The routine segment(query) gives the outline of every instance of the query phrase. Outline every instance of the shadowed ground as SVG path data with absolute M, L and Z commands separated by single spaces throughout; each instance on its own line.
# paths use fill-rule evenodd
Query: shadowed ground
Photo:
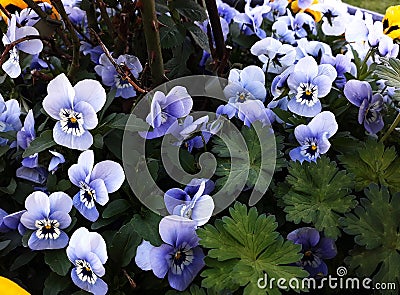
M 386 10 L 386 8 L 392 5 L 399 5 L 398 0 L 381 0 L 377 1 L 365 0 L 347 0 L 343 2 L 345 2 L 352 5 L 364 8 L 384 14 Z

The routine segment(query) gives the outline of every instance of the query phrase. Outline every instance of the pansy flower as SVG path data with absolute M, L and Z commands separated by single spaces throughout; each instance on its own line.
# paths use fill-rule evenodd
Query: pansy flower
M 4 99 L 0 93 L 0 132 L 15 131 L 19 131 L 22 127 L 22 125 L 19 117 L 21 112 L 19 104 L 17 100 L 13 99 L 7 100 L 9 101 L 4 101 Z M 6 145 L 8 143 L 7 139 L 0 137 L 0 146 Z M 12 145 L 13 146 L 14 142 Z
M 381 112 L 383 105 L 383 96 L 378 93 L 373 95 L 371 86 L 368 82 L 355 80 L 351 80 L 346 83 L 344 89 L 344 93 L 347 99 L 355 106 L 359 107 L 358 120 L 359 124 L 363 124 L 365 129 L 371 134 L 375 134 L 380 131 L 384 127 L 384 123 L 382 117 Z
M 303 267 L 307 271 L 308 271 L 311 277 L 317 277 L 326 276 L 328 273 L 328 268 L 323 259 L 330 259 L 336 256 L 337 250 L 335 243 L 333 239 L 321 236 L 319 232 L 315 229 L 310 227 L 304 227 L 295 230 L 288 234 L 287 239 L 292 241 L 293 243 L 301 245 L 302 249 L 303 257 L 301 261 L 296 264 Z
M 35 129 L 34 128 L 35 122 L 32 110 L 29 110 L 24 122 L 24 126 L 22 127 L 20 131 L 17 132 L 17 145 L 21 148 L 25 150 L 36 137 Z M 38 153 L 36 153 L 32 155 L 23 159 L 22 162 L 22 166 L 30 168 L 34 168 L 38 166 Z
M 243 103 L 244 101 L 257 99 L 263 101 L 264 101 L 266 96 L 265 81 L 265 75 L 262 69 L 257 66 L 253 65 L 246 67 L 242 70 L 234 69 L 231 70 L 228 77 L 229 84 L 225 87 L 223 91 L 225 96 L 229 101 L 231 103 Z
M 99 64 L 95 66 L 95 70 L 98 75 L 101 76 L 104 85 L 109 86 L 116 89 L 116 97 L 121 97 L 125 99 L 131 98 L 136 96 L 136 92 L 132 85 L 125 79 L 120 76 L 111 62 L 104 52 L 99 59 Z M 123 62 L 137 80 L 139 73 L 143 70 L 142 66 L 138 58 L 132 55 L 125 54 L 118 57 L 115 61 L 119 66 Z
M 24 41 L 14 46 L 10 51 L 10 57 L 7 61 L 3 63 L 2 68 L 11 78 L 17 78 L 21 73 L 21 69 L 19 61 L 19 50 L 32 55 L 37 54 L 41 52 L 43 48 L 43 44 L 41 40 L 37 39 L 30 40 Z M 16 21 L 16 17 L 14 14 L 11 18 L 7 31 L 7 33 L 3 35 L 2 41 L 5 46 L 15 41 L 25 37 L 29 35 L 34 36 L 39 36 L 39 32 L 34 28 L 29 26 L 17 27 Z
M 97 126 L 98 123 L 97 112 L 101 110 L 105 103 L 106 99 L 106 93 L 104 89 L 98 81 L 87 79 L 80 81 L 73 88 L 65 74 L 61 74 L 49 82 L 47 89 L 48 94 L 43 101 L 43 109 L 54 119 L 58 121 L 53 129 L 53 133 L 54 141 L 58 144 L 73 149 L 84 150 L 89 149 L 93 142 L 93 137 L 89 131 Z
M 393 39 L 400 39 L 400 5 L 395 5 L 397 6 L 391 6 L 387 8 L 385 15 L 382 21 L 383 25 L 384 33 Z
M 205 225 L 210 218 L 215 207 L 213 199 L 205 192 L 206 186 L 206 181 L 204 178 L 201 183 L 198 187 L 198 189 L 192 197 L 185 191 L 181 189 L 177 188 L 169 189 L 164 195 L 164 200 L 168 213 L 184 217 L 191 219 L 195 221 L 197 226 Z
M 263 64 L 263 71 L 266 71 L 270 73 L 280 74 L 287 68 L 292 65 L 293 65 L 296 59 L 296 52 L 293 46 L 287 44 L 283 44 L 279 41 L 271 37 L 266 37 L 266 38 L 256 42 L 251 48 L 251 53 L 256 56 Z
M 89 232 L 86 228 L 82 227 L 75 231 L 72 235 L 67 248 L 66 251 L 68 258 L 75 267 L 71 271 L 71 278 L 75 285 L 84 290 L 96 295 L 102 295 L 106 294 L 108 290 L 108 286 L 101 278 L 105 273 L 105 269 L 103 265 L 105 264 L 108 258 L 107 253 L 106 244 L 101 235 L 95 232 Z
M 94 166 L 94 155 L 93 151 L 90 150 L 80 153 L 77 164 L 72 165 L 68 170 L 69 180 L 81 190 L 73 197 L 73 205 L 84 217 L 91 221 L 96 221 L 99 216 L 99 213 L 95 205 L 97 203 L 103 206 L 108 202 L 109 198 L 108 194 L 117 191 L 121 186 L 125 179 L 125 175 L 121 165 L 113 161 L 107 160 L 98 163 Z
M 295 128 L 294 133 L 297 140 L 301 146 L 290 151 L 289 155 L 293 161 L 297 160 L 301 162 L 306 161 L 310 162 L 315 161 L 319 158 L 321 154 L 325 154 L 329 150 L 330 146 L 328 139 L 336 133 L 338 129 L 338 125 L 335 118 L 334 114 L 328 111 L 324 111 L 314 117 L 308 125 L 300 125 Z
M 49 151 L 53 156 L 50 161 L 48 168 L 48 171 L 54 174 L 54 173 L 58 168 L 59 165 L 63 163 L 65 163 L 65 159 L 63 155 L 60 153 L 53 151 L 49 150 Z
M 148 132 L 139 132 L 140 135 L 149 139 L 160 137 L 166 134 L 168 130 L 175 121 L 188 115 L 192 109 L 193 101 L 186 88 L 181 86 L 175 86 L 169 91 L 167 95 L 160 91 L 155 92 L 151 102 L 150 112 L 146 118 L 146 122 L 154 129 Z
M 68 243 L 68 236 L 63 230 L 71 224 L 71 217 L 68 215 L 72 207 L 72 200 L 65 192 L 57 192 L 53 193 L 49 196 L 42 192 L 36 191 L 29 195 L 25 201 L 26 212 L 21 215 L 21 222 L 27 229 L 34 230 L 28 241 L 28 246 L 33 250 L 57 249 L 64 248 Z
M 199 239 L 195 231 L 196 223 L 192 220 L 180 216 L 170 215 L 161 220 L 159 226 L 159 231 L 161 238 L 165 243 L 156 248 L 147 242 L 143 242 L 137 249 L 137 253 L 135 259 L 136 264 L 143 270 L 152 270 L 155 275 L 159 278 L 163 278 L 168 274 L 168 280 L 171 287 L 177 290 L 182 291 L 188 287 L 195 277 L 204 266 L 204 259 L 205 255 L 199 245 Z
M 299 115 L 307 117 L 313 117 L 321 112 L 322 106 L 319 98 L 326 96 L 330 91 L 332 86 L 332 82 L 336 79 L 337 75 L 335 68 L 329 64 L 318 65 L 314 58 L 310 56 L 307 56 L 298 61 L 298 62 L 295 66 L 293 71 L 288 78 L 287 82 L 290 89 L 291 99 L 288 103 L 288 109 L 292 112 Z
M 26 229 L 26 228 L 20 221 L 22 214 L 26 212 L 26 210 L 23 210 L 10 214 L 0 208 L 0 233 L 3 232 L 1 233 L 7 232 L 13 230 L 18 230 L 21 236 L 25 233 Z

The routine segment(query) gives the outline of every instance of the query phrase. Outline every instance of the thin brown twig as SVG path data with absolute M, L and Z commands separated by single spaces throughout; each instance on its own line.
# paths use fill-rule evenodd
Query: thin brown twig
M 147 91 L 139 86 L 133 81 L 137 79 L 134 77 L 124 62 L 120 65 L 117 64 L 107 48 L 101 40 L 97 33 L 93 30 L 92 31 L 93 35 L 95 36 L 98 42 L 102 48 L 107 57 L 112 64 L 116 70 L 121 79 L 128 81 L 129 84 L 133 86 L 135 90 L 141 93 L 147 93 Z
M 29 7 L 37 13 L 39 17 L 49 23 L 59 26 L 61 25 L 61 22 L 57 20 L 51 18 L 49 14 L 42 10 L 40 6 L 32 0 L 23 0 L 28 6 Z M 54 8 L 54 3 L 53 6 Z
M 11 49 L 12 49 L 17 45 L 25 41 L 37 39 L 42 39 L 42 37 L 38 35 L 28 35 L 24 37 L 16 40 L 5 46 L 5 50 L 3 52 L 0 57 L 0 66 L 2 65 Z

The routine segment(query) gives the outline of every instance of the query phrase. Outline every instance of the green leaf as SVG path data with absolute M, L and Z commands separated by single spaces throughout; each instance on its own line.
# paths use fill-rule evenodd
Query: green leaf
M 102 109 L 100 113 L 99 121 L 102 122 L 102 120 L 107 109 L 109 108 L 113 101 L 114 101 L 117 89 L 116 88 L 112 88 L 108 94 L 107 94 L 106 98 L 106 102 Z
M 93 136 L 94 141 L 93 143 L 94 147 L 95 147 L 99 149 L 102 149 L 104 144 L 103 137 L 101 134 L 97 134 Z
M 135 214 L 130 222 L 134 225 L 134 230 L 145 240 L 149 241 L 152 245 L 157 246 L 161 245 L 162 243 L 160 236 L 159 237 L 158 225 L 161 220 L 161 216 L 158 215 L 150 211 L 146 211 L 144 214 L 138 215 L 140 214 Z
M 189 23 L 190 24 L 185 24 L 186 29 L 187 29 L 193 38 L 196 43 L 204 50 L 210 53 L 211 52 L 210 50 L 208 37 L 206 33 L 199 27 L 196 25 Z
M 181 25 L 174 22 L 171 17 L 165 16 L 167 15 L 163 15 L 159 17 L 159 21 L 165 25 L 161 27 L 159 31 L 160 33 L 160 40 L 162 48 L 168 49 L 174 47 L 181 45 L 184 41 L 185 37 L 185 28 Z
M 225 184 L 229 184 L 223 189 L 230 193 L 234 194 L 238 189 L 242 189 L 241 185 L 245 179 L 246 185 L 263 194 L 266 190 L 272 178 L 275 167 L 277 154 L 276 151 L 276 142 L 273 134 L 269 132 L 269 127 L 261 127 L 261 122 L 254 122 L 251 128 L 244 126 L 241 131 L 241 135 L 244 141 L 239 140 L 240 135 L 236 134 L 232 131 L 226 134 L 224 139 L 220 138 L 213 138 L 213 144 L 212 152 L 218 156 L 217 167 L 215 174 L 221 177 L 217 181 L 217 186 L 220 187 Z M 250 199 L 250 206 L 252 204 Z
M 11 242 L 11 240 L 8 240 L 0 242 L 0 251 L 6 248 Z
M 35 258 L 38 252 L 29 251 L 20 255 L 15 259 L 13 263 L 10 267 L 10 271 L 14 271 L 23 266 L 27 264 L 33 259 Z
M 277 288 L 262 290 L 257 287 L 258 278 L 263 278 L 265 273 L 271 278 L 283 278 L 288 279 L 305 277 L 309 274 L 299 267 L 289 265 L 300 260 L 303 255 L 298 252 L 302 249 L 300 245 L 296 245 L 289 241 L 285 241 L 276 230 L 277 226 L 274 216 L 259 215 L 256 208 L 249 209 L 244 205 L 237 203 L 229 210 L 231 217 L 225 217 L 215 222 L 215 226 L 207 225 L 198 231 L 201 246 L 209 248 L 208 257 L 214 259 L 205 263 L 210 267 L 201 274 L 204 278 L 203 287 L 215 286 L 218 292 L 225 289 L 234 291 L 238 285 L 245 287 L 244 294 L 280 294 Z
M 327 157 L 322 157 L 315 162 L 310 163 L 306 162 L 301 163 L 297 161 L 290 164 L 289 169 L 289 174 L 286 179 L 287 183 L 291 186 L 289 192 L 283 196 L 283 201 L 286 206 L 284 210 L 287 214 L 287 220 L 292 221 L 298 224 L 301 222 L 313 224 L 317 230 L 324 231 L 325 235 L 335 239 L 341 235 L 338 220 L 343 214 L 348 212 L 358 204 L 353 195 L 349 195 L 353 186 L 352 178 L 344 171 L 339 171 L 335 162 L 330 162 Z
M 165 65 L 165 69 L 169 71 L 167 74 L 168 78 L 171 79 L 181 77 L 187 75 L 191 73 L 187 66 L 187 62 L 190 56 L 194 51 L 193 47 L 190 40 L 186 40 L 180 45 L 172 48 L 172 52 L 173 56 Z
M 356 184 L 355 189 L 359 191 L 367 187 L 372 183 L 374 183 L 387 186 L 392 192 L 400 191 L 400 159 L 398 156 L 394 147 L 386 148 L 383 143 L 373 140 L 369 140 L 365 143 L 363 143 L 350 153 L 345 154 L 338 157 L 350 173 L 354 174 Z
M 122 268 L 128 265 L 134 257 L 136 253 L 136 249 L 141 241 L 141 237 L 136 233 L 135 228 L 133 222 L 129 222 L 122 226 L 115 234 L 112 240 L 109 251 L 111 259 L 118 263 Z
M 112 117 L 114 118 L 105 125 L 113 129 L 126 130 L 128 130 L 132 132 L 145 131 L 149 128 L 148 124 L 141 119 L 132 114 L 127 114 L 119 113 Z
M 121 199 L 116 199 L 118 200 L 114 200 L 108 204 L 104 211 L 103 210 L 102 217 L 105 218 L 109 218 L 122 213 L 129 209 L 130 209 L 130 204 L 127 200 Z
M 360 246 L 351 251 L 351 256 L 346 258 L 346 262 L 351 268 L 356 270 L 357 275 L 370 277 L 373 275 L 374 282 L 393 282 L 400 283 L 400 233 L 398 223 L 400 219 L 400 193 L 396 193 L 391 197 L 387 188 L 383 187 L 380 189 L 378 185 L 372 184 L 369 188 L 364 191 L 366 198 L 361 199 L 359 207 L 358 205 L 353 213 L 346 214 L 346 217 L 341 219 L 344 231 L 349 234 L 355 236 L 354 240 Z
M 9 185 L 6 187 L 0 187 L 0 191 L 6 194 L 14 194 L 15 191 L 17 187 L 17 184 L 14 178 L 11 178 Z
M 383 64 L 378 65 L 376 71 L 375 69 L 375 74 L 377 75 L 379 79 L 384 79 L 387 86 L 396 88 L 394 98 L 399 101 L 400 101 L 400 62 L 398 59 L 394 58 L 380 58 L 381 63 Z
M 39 137 L 35 138 L 30 144 L 24 152 L 22 156 L 25 158 L 30 156 L 36 153 L 38 153 L 47 149 L 57 144 L 55 142 L 53 139 L 53 131 L 51 130 L 47 130 L 43 132 L 42 132 Z
M 0 146 L 0 156 L 2 156 L 11 148 L 7 145 L 3 146 Z
M 60 276 L 55 273 L 51 272 L 44 282 L 44 286 L 43 295 L 56 295 L 60 292 L 68 288 L 70 284 L 70 278 L 67 276 Z
M 175 0 L 171 2 L 171 7 L 170 5 L 171 10 L 173 9 L 177 10 L 180 14 L 190 20 L 195 21 L 203 21 L 207 19 L 207 15 L 204 8 L 199 5 L 196 1 L 192 0 Z
M 59 275 L 61 276 L 65 276 L 68 272 L 70 268 L 71 264 L 67 257 L 65 249 L 61 249 L 57 250 L 49 250 L 45 252 L 45 262 L 51 269 L 53 271 Z

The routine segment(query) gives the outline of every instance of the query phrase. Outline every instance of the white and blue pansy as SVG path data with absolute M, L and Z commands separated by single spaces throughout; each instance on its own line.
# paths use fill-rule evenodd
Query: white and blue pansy
M 95 232 L 89 232 L 86 228 L 81 227 L 72 234 L 69 244 L 66 250 L 67 256 L 68 258 L 75 267 L 71 271 L 71 278 L 75 285 L 84 290 L 96 295 L 103 295 L 107 293 L 108 287 L 106 283 L 101 279 L 105 274 L 105 269 L 103 265 L 105 264 L 108 258 L 105 242 L 101 235 Z
M 337 78 L 337 73 L 334 67 L 329 64 L 318 65 L 314 58 L 310 56 L 307 56 L 298 61 L 298 62 L 295 66 L 293 71 L 288 78 L 287 82 L 290 90 L 289 94 L 291 98 L 288 103 L 288 109 L 295 114 L 307 117 L 313 117 L 322 111 L 322 106 L 319 98 L 326 96 L 330 92 L 333 81 Z
M 324 111 L 315 116 L 309 123 L 308 125 L 300 125 L 295 128 L 294 133 L 296 138 L 300 145 L 301 146 L 291 150 L 289 154 L 293 161 L 297 160 L 301 162 L 306 161 L 310 162 L 315 161 L 319 158 L 321 154 L 325 154 L 329 150 L 330 146 L 328 139 L 334 135 L 338 131 L 338 126 L 334 114 L 328 111 Z
M 68 236 L 63 230 L 71 224 L 71 218 L 68 214 L 72 208 L 72 200 L 65 192 L 54 192 L 49 196 L 42 192 L 36 191 L 28 196 L 25 202 L 25 206 L 27 211 L 22 214 L 20 221 L 25 227 L 33 231 L 28 241 L 28 246 L 33 250 L 57 249 L 64 248 L 68 242 Z
M 98 163 L 94 166 L 94 155 L 93 151 L 90 150 L 82 152 L 78 159 L 78 163 L 73 165 L 68 170 L 69 180 L 80 189 L 73 199 L 73 205 L 84 217 L 91 221 L 96 221 L 99 216 L 99 213 L 96 207 L 96 202 L 102 206 L 103 206 L 108 202 L 109 198 L 108 194 L 117 191 L 121 186 L 125 179 L 125 175 L 121 165 L 113 161 L 107 160 Z
M 61 74 L 49 82 L 47 89 L 48 93 L 43 102 L 43 109 L 54 119 L 58 121 L 53 129 L 53 133 L 54 141 L 58 144 L 72 149 L 83 150 L 89 149 L 93 142 L 93 137 L 89 131 L 97 126 L 98 123 L 97 112 L 101 110 L 105 103 L 106 99 L 106 94 L 104 89 L 98 81 L 87 79 L 80 81 L 73 88 L 65 74 Z

